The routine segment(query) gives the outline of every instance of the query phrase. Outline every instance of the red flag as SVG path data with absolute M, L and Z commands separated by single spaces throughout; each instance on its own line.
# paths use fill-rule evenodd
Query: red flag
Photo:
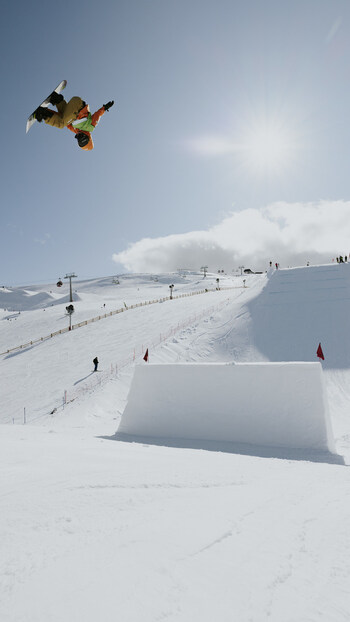
M 144 361 L 148 362 L 148 349 L 147 347 L 145 354 L 143 358 Z
M 324 360 L 324 357 L 321 345 L 321 344 L 320 342 L 317 350 L 317 357 L 323 360 Z

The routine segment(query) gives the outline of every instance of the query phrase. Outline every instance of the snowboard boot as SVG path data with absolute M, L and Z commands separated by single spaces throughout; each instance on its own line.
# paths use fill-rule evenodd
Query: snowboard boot
M 63 95 L 61 94 L 56 93 L 56 91 L 53 91 L 50 96 L 49 98 L 50 104 L 55 105 L 56 105 L 63 101 Z
M 35 119 L 40 123 L 41 121 L 46 119 L 51 118 L 54 113 L 53 111 L 41 106 L 37 108 L 34 114 Z

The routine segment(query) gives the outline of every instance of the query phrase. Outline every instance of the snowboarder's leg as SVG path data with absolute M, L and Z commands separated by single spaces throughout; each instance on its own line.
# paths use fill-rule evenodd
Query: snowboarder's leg
M 62 117 L 60 113 L 55 111 L 49 111 L 53 113 L 50 117 L 46 118 L 45 119 L 45 123 L 53 127 L 57 127 L 59 129 L 63 129 L 65 126 Z
M 65 112 L 67 107 L 67 103 L 63 97 L 64 96 L 60 96 L 60 101 L 57 102 L 58 98 L 53 102 L 56 106 L 58 112 L 52 111 L 54 113 L 44 121 L 47 123 L 47 124 L 62 130 L 67 125 L 64 120 Z
M 56 105 L 58 112 L 53 114 L 50 118 L 44 120 L 47 124 L 57 128 L 61 129 L 65 127 L 70 123 L 76 119 L 78 115 L 84 104 L 83 100 L 79 97 L 72 97 L 68 103 L 63 99 L 59 102 Z
M 53 90 L 49 98 L 51 104 L 56 105 L 58 112 L 52 110 L 41 105 L 35 112 L 35 117 L 38 122 L 42 122 L 43 119 L 48 124 L 56 127 L 61 128 L 65 127 L 62 121 L 62 117 L 67 104 L 62 95 L 57 93 Z
M 66 106 L 63 114 L 63 118 L 65 126 L 74 121 L 77 117 L 82 108 L 85 106 L 85 102 L 79 97 L 75 96 L 70 99 Z

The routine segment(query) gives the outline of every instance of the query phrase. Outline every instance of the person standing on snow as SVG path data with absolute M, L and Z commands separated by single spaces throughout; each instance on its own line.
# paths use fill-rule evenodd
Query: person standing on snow
M 99 109 L 95 113 L 91 114 L 89 107 L 81 98 L 76 96 L 72 97 L 68 103 L 64 99 L 62 94 L 58 94 L 54 91 L 50 97 L 50 103 L 56 106 L 58 112 L 41 106 L 35 111 L 35 117 L 38 122 L 42 122 L 44 120 L 46 124 L 62 129 L 66 127 L 74 133 L 78 143 L 78 146 L 84 150 L 92 150 L 94 146 L 90 133 L 94 130 L 102 115 L 114 105 L 114 101 L 110 101 Z
M 98 364 L 99 362 L 97 357 L 96 356 L 93 360 L 94 366 L 94 372 L 98 371 L 97 370 Z

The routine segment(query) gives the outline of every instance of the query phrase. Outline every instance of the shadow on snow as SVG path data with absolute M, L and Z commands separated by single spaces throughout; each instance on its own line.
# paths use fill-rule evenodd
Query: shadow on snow
M 330 452 L 313 451 L 309 449 L 295 449 L 280 447 L 271 447 L 227 442 L 187 439 L 173 439 L 128 435 L 117 432 L 115 435 L 98 437 L 108 440 L 124 442 L 145 444 L 176 448 L 194 449 L 243 455 L 265 458 L 272 458 L 293 461 L 300 461 L 340 465 L 346 466 L 344 457 Z

